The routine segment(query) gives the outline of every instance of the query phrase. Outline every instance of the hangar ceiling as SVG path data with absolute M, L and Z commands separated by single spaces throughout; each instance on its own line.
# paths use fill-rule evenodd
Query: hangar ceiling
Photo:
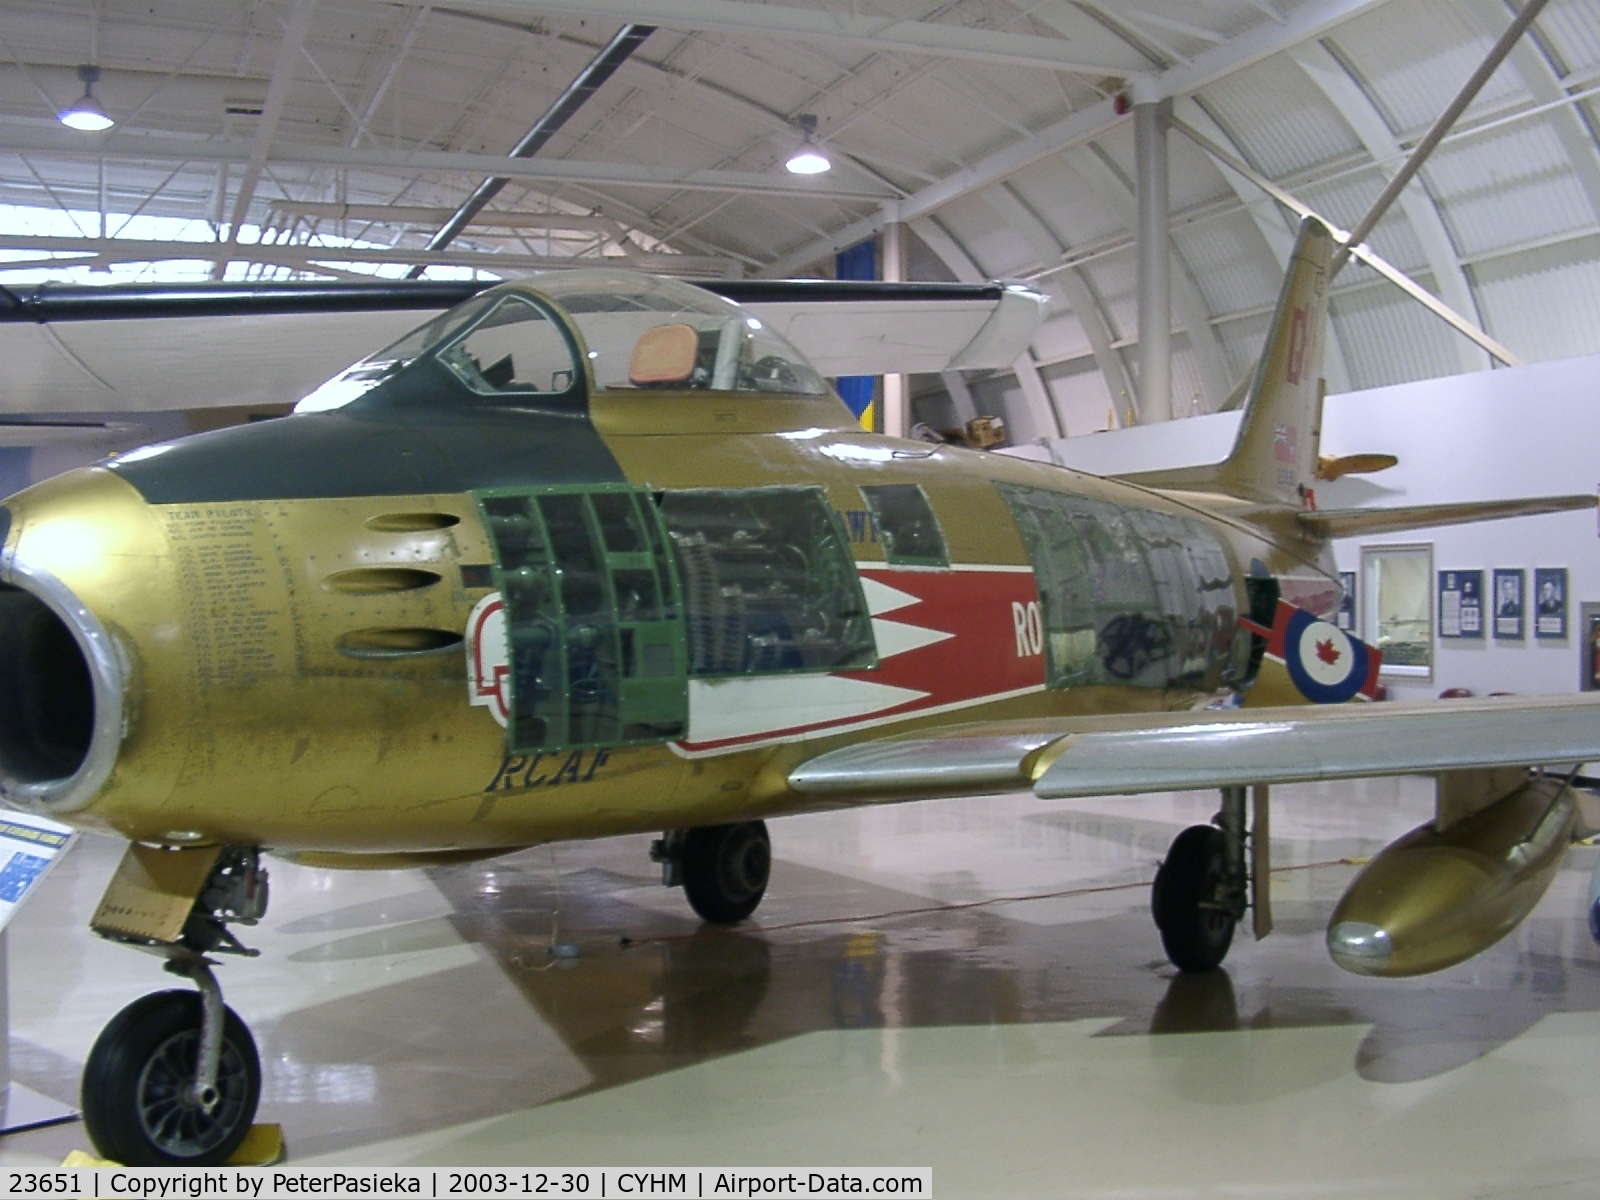
M 1116 100 L 1171 101 L 1176 120 L 1345 229 L 1352 225 L 1521 7 L 1501 0 L 776 0 L 463 0 L 457 3 L 9 0 L 0 10 L 0 206 L 0 282 L 40 279 L 402 274 L 414 265 L 503 276 L 596 260 L 698 277 L 828 274 L 835 252 L 905 221 L 911 278 L 1029 278 L 1053 294 L 1052 316 L 1013 371 L 949 380 L 933 401 L 1005 412 L 1016 440 L 1104 429 L 1118 393 L 1138 391 L 1133 119 Z M 1600 156 L 1594 102 L 1600 91 L 1600 0 L 1552 0 L 1368 241 L 1371 248 L 1527 362 L 1600 351 Z M 1217 409 L 1258 353 L 1296 218 L 1181 132 L 1169 133 L 1174 404 L 1180 415 Z M 1489 355 L 1368 268 L 1352 263 L 1335 282 L 1328 386 L 1337 391 L 1489 368 Z M 532 159 L 506 155 L 626 23 L 656 28 Z M 104 134 L 68 130 L 55 115 L 82 93 L 81 64 L 101 68 L 94 92 L 117 123 Z M 444 250 L 425 249 L 456 207 L 492 174 L 511 181 Z M 835 169 L 809 178 L 784 172 L 808 113 Z

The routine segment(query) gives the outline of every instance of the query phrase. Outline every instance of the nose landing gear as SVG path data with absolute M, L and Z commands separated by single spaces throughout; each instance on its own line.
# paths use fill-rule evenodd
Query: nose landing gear
M 146 995 L 125 1008 L 101 1031 L 83 1072 L 82 1115 L 91 1140 L 105 1158 L 129 1166 L 179 1166 L 220 1165 L 228 1160 L 251 1128 L 260 1094 L 261 1076 L 257 1050 L 250 1032 L 234 1011 L 223 1004 L 220 991 L 204 958 L 181 964 L 202 991 L 169 990 Z
M 81 1102 L 86 1130 L 101 1155 L 126 1166 L 215 1166 L 226 1162 L 248 1135 L 260 1097 L 261 1071 L 254 1040 L 239 1016 L 224 1004 L 208 953 L 252 955 L 227 928 L 227 922 L 254 923 L 266 912 L 266 874 L 253 847 L 201 848 L 170 851 L 132 845 L 91 924 L 98 934 L 166 957 L 165 970 L 191 980 L 199 991 L 170 990 L 147 995 L 122 1010 L 101 1032 L 85 1065 Z

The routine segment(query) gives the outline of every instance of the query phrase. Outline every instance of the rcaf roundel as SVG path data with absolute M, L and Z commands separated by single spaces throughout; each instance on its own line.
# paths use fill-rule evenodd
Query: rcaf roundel
M 1269 654 L 1281 658 L 1295 686 L 1313 703 L 1341 703 L 1361 694 L 1372 698 L 1376 692 L 1381 653 L 1332 624 L 1304 610 L 1280 600 L 1267 648 Z

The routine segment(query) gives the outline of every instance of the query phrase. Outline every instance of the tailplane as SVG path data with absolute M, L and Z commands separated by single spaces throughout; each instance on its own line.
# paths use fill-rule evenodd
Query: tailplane
M 1330 263 L 1336 243 L 1328 228 L 1311 216 L 1303 219 L 1265 344 L 1243 404 L 1243 416 L 1232 451 L 1222 462 L 1210 465 L 1120 476 L 1127 481 L 1149 487 L 1218 492 L 1258 503 L 1304 508 L 1317 475 L 1322 407 L 1322 367 L 1327 328 Z

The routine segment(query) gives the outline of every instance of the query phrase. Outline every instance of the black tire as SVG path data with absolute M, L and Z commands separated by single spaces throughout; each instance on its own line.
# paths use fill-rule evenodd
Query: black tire
M 1230 947 L 1236 924 L 1235 917 L 1216 905 L 1225 898 L 1226 863 L 1224 834 L 1212 825 L 1196 825 L 1184 830 L 1174 841 L 1156 874 L 1151 895 L 1152 914 L 1169 960 L 1183 972 L 1204 972 L 1221 965 Z
M 770 873 L 770 842 L 764 822 L 756 821 L 691 829 L 685 835 L 680 862 L 684 890 L 691 907 L 706 922 L 731 925 L 752 915 L 762 900 Z
M 125 1008 L 105 1027 L 90 1053 L 83 1076 L 81 1103 L 84 1123 L 92 1143 L 103 1157 L 126 1166 L 217 1166 L 227 1162 L 249 1131 L 260 1099 L 261 1076 L 258 1055 L 252 1036 L 237 1014 L 226 1008 L 222 1053 L 217 1080 L 219 1099 L 210 1112 L 186 1098 L 185 1091 L 197 1072 L 202 1008 L 200 994 L 186 989 L 148 994 Z

